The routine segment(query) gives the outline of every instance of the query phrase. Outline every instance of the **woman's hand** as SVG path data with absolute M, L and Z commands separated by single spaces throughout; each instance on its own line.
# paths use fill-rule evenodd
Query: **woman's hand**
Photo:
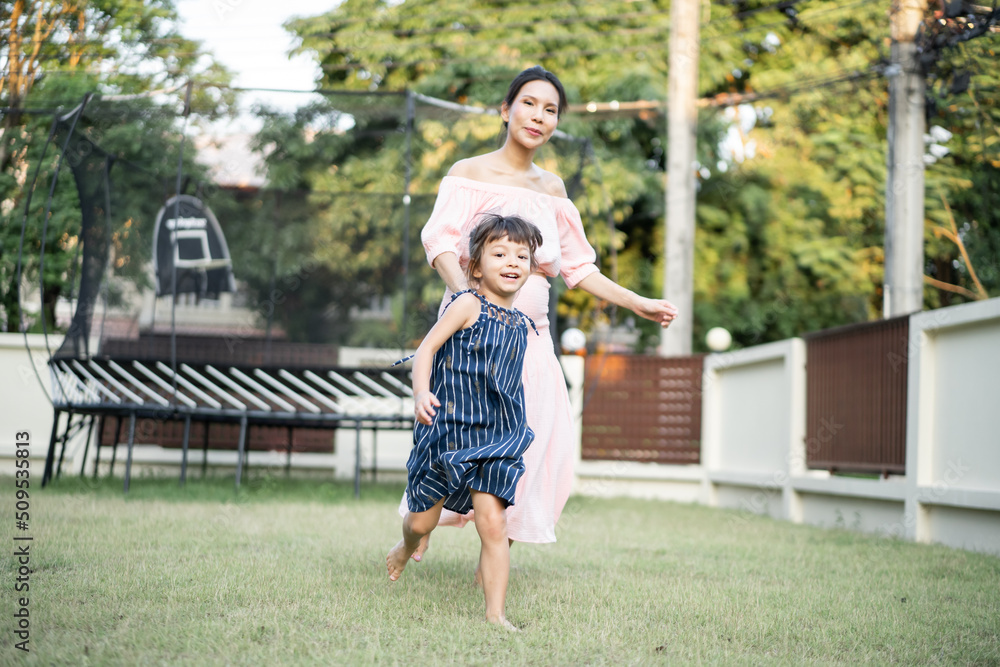
M 592 272 L 579 282 L 577 286 L 599 298 L 629 309 L 643 318 L 657 322 L 663 327 L 667 327 L 678 315 L 678 310 L 671 302 L 661 299 L 652 299 L 640 296 L 612 281 L 598 272 Z
M 646 319 L 659 323 L 664 329 L 677 317 L 678 313 L 677 309 L 671 302 L 661 299 L 652 299 L 644 297 L 638 297 L 632 309 L 636 314 Z
M 430 390 L 425 390 L 418 393 L 415 399 L 415 406 L 414 411 L 417 419 L 420 423 L 431 426 L 433 418 L 436 414 L 435 407 L 440 407 L 440 402 Z

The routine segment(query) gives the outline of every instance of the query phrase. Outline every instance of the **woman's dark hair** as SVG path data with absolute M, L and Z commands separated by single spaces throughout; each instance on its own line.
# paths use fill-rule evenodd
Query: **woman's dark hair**
M 508 89 L 504 102 L 509 109 L 513 104 L 521 88 L 526 84 L 535 80 L 541 80 L 546 81 L 554 86 L 558 94 L 559 102 L 557 117 L 564 111 L 568 104 L 564 88 L 556 75 L 539 66 L 534 66 L 519 73 L 512 81 Z M 503 126 L 506 131 L 508 123 L 504 121 Z
M 539 267 L 534 253 L 542 243 L 542 236 L 540 230 L 533 224 L 515 215 L 505 216 L 495 213 L 486 212 L 482 214 L 478 223 L 470 235 L 469 244 L 469 263 L 466 269 L 466 276 L 469 283 L 478 281 L 473 277 L 480 264 L 485 247 L 492 242 L 507 237 L 510 242 L 525 245 L 529 248 L 530 269 L 533 273 Z

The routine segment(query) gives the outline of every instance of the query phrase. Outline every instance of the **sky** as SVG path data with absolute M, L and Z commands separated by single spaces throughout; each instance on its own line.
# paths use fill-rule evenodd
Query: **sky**
M 210 52 L 235 74 L 234 85 L 246 88 L 265 88 L 307 90 L 315 88 L 319 70 L 312 57 L 304 55 L 290 59 L 286 53 L 295 45 L 292 37 L 281 27 L 289 18 L 319 15 L 338 5 L 336 0 L 189 0 L 178 0 L 177 6 L 181 19 L 181 32 L 185 37 L 201 41 L 205 50 Z M 310 95 L 253 92 L 241 94 L 241 107 L 248 108 L 255 102 L 262 102 L 288 111 L 302 105 L 313 99 Z M 250 119 L 244 116 L 233 125 L 233 130 L 251 131 L 257 125 Z

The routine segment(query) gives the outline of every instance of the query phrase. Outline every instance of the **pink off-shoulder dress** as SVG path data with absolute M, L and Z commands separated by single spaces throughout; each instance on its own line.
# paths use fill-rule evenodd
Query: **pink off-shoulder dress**
M 535 274 L 530 277 L 515 299 L 513 306 L 533 320 L 540 335 L 528 337 L 522 376 L 528 424 L 536 436 L 524 455 L 524 473 L 516 488 L 514 505 L 507 509 L 508 536 L 515 541 L 541 543 L 556 542 L 555 525 L 572 489 L 575 440 L 566 385 L 549 333 L 549 285 L 545 277 Z M 441 182 L 433 211 L 421 234 L 428 261 L 433 265 L 435 259 L 444 252 L 456 253 L 464 270 L 468 262 L 468 240 L 480 214 L 488 211 L 508 215 L 516 214 L 538 226 L 544 242 L 536 253 L 540 271 L 550 277 L 561 275 L 570 289 L 598 269 L 594 263 L 596 255 L 586 238 L 579 213 L 571 200 L 515 186 L 488 183 L 462 177 L 446 176 Z M 438 525 L 462 526 L 473 518 L 473 513 L 459 514 L 444 510 Z M 441 308 L 450 300 L 451 291 L 446 289 Z M 406 497 L 399 507 L 401 515 L 406 513 Z

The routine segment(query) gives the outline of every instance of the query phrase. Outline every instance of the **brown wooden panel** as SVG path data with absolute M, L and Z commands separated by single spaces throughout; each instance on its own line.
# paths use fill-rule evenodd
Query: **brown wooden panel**
M 666 463 L 696 463 L 700 461 L 702 356 L 666 358 L 634 355 L 596 355 L 587 358 L 585 365 L 582 456 L 586 460 L 623 460 Z
M 807 359 L 806 451 L 808 468 L 832 470 L 880 472 L 884 474 L 905 472 L 906 406 L 908 358 L 908 316 L 848 326 L 806 335 Z

